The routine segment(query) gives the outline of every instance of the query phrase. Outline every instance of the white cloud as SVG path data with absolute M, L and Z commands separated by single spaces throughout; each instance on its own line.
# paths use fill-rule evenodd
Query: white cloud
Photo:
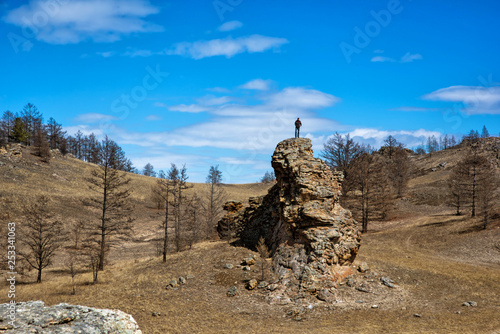
M 271 105 L 281 107 L 289 107 L 303 109 L 318 109 L 330 106 L 340 101 L 338 97 L 316 90 L 297 87 L 289 87 L 284 89 L 280 92 L 271 96 L 269 99 Z
M 228 96 L 216 97 L 212 95 L 207 95 L 197 100 L 201 105 L 206 106 L 222 105 L 232 101 L 233 99 L 232 97 Z
M 404 55 L 398 60 L 394 58 L 382 56 L 375 56 L 371 58 L 371 62 L 394 62 L 405 63 L 412 62 L 415 60 L 421 60 L 422 58 L 423 57 L 419 54 L 410 54 L 409 52 Z M 383 51 L 381 52 L 375 52 L 378 53 L 382 53 Z M 378 51 L 382 51 L 380 50 L 375 50 Z
M 408 52 L 402 57 L 400 61 L 401 63 L 412 62 L 415 60 L 421 60 L 422 58 L 423 57 L 419 54 L 411 54 Z
M 238 54 L 246 52 L 251 53 L 263 52 L 272 49 L 277 50 L 283 45 L 288 43 L 288 39 L 271 37 L 259 35 L 253 35 L 249 36 L 236 38 L 229 37 L 222 39 L 217 39 L 205 41 L 187 42 L 179 43 L 165 53 L 169 55 L 178 55 L 199 59 L 216 56 L 223 56 L 230 58 Z
M 158 8 L 150 4 L 148 0 L 94 0 L 52 1 L 31 0 L 29 3 L 16 8 L 7 13 L 3 18 L 5 22 L 22 27 L 27 27 L 36 34 L 36 39 L 53 44 L 67 44 L 78 43 L 85 40 L 92 40 L 96 42 L 113 42 L 133 33 L 142 33 L 163 31 L 162 26 L 146 21 L 146 17 L 159 12 Z
M 404 131 L 406 130 L 396 131 L 381 130 L 370 128 L 359 128 L 349 132 L 349 135 L 356 141 L 371 145 L 377 148 L 381 147 L 385 139 L 390 135 L 394 136 L 399 141 L 403 143 L 408 147 L 415 147 L 419 145 L 423 142 L 426 142 L 428 137 L 433 135 L 437 137 L 441 136 L 440 132 L 421 129 L 413 131 Z
M 231 31 L 239 28 L 243 26 L 243 24 L 239 21 L 229 21 L 219 26 L 217 30 L 224 32 Z
M 218 93 L 229 93 L 230 91 L 229 89 L 222 87 L 211 87 L 213 88 L 208 88 L 205 90 Z
M 371 59 L 371 62 L 395 62 L 396 60 L 392 58 L 388 57 L 380 56 L 376 56 Z
M 391 111 L 395 111 L 414 112 L 421 112 L 438 111 L 442 109 L 438 108 L 432 108 L 420 107 L 408 106 L 404 106 L 402 107 L 401 107 L 389 109 Z
M 158 115 L 154 115 L 154 114 L 152 115 L 148 115 L 146 118 L 147 121 L 157 121 L 162 119 L 162 117 Z
M 240 86 L 240 88 L 244 89 L 253 90 L 269 90 L 270 86 L 272 82 L 271 80 L 255 79 L 254 79 Z
M 500 87 L 498 86 L 489 87 L 473 86 L 452 86 L 440 89 L 423 96 L 424 99 L 442 101 L 463 103 L 465 106 L 462 110 L 467 114 L 500 114 Z
M 116 53 L 112 51 L 108 51 L 106 52 L 96 52 L 96 54 L 105 58 L 111 57 Z
M 167 108 L 171 111 L 183 112 L 194 113 L 204 112 L 210 110 L 210 108 L 196 104 L 192 104 L 188 105 L 184 104 L 179 104 L 181 105 L 168 106 Z
M 128 56 L 133 58 L 136 57 L 148 57 L 158 53 L 155 53 L 150 50 L 130 50 L 132 51 L 127 51 L 121 55 L 126 56 Z
M 77 116 L 75 119 L 78 122 L 84 123 L 88 124 L 95 123 L 102 121 L 106 121 L 117 120 L 116 116 L 102 114 L 98 113 L 85 113 L 87 114 L 82 114 Z

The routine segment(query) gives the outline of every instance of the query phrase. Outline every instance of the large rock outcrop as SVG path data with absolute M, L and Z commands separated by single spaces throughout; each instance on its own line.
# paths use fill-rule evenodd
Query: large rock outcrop
M 311 141 L 305 138 L 293 138 L 282 141 L 278 144 L 272 158 L 272 164 L 278 182 L 270 189 L 267 195 L 249 200 L 250 205 L 245 208 L 240 204 L 234 202 L 225 208 L 230 209 L 219 225 L 219 234 L 223 237 L 227 236 L 227 231 L 232 229 L 243 245 L 254 248 L 259 238 L 264 237 L 272 253 L 274 262 L 274 271 L 283 287 L 315 293 L 333 286 L 336 280 L 336 268 L 340 265 L 352 263 L 360 247 L 360 232 L 350 212 L 339 205 L 341 189 L 342 174 L 332 171 L 322 160 L 313 157 Z
M 57 333 L 101 333 L 140 334 L 142 333 L 132 316 L 121 311 L 117 310 L 97 309 L 83 306 L 64 304 L 59 304 L 51 307 L 45 306 L 44 302 L 40 301 L 31 301 L 29 302 L 20 302 L 16 304 L 0 304 L 0 329 L 1 333 L 42 333 L 46 334 Z

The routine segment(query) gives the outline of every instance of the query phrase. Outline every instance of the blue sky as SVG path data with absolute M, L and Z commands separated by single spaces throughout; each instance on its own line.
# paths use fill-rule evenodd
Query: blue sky
M 20 111 L 27 102 L 34 103 L 46 118 L 53 117 L 71 134 L 79 130 L 85 133 L 107 134 L 122 146 L 137 168 L 141 169 L 149 161 L 157 169 L 168 169 L 171 163 L 186 164 L 191 181 L 203 182 L 210 166 L 218 164 L 227 183 L 256 182 L 270 167 L 271 155 L 277 143 L 294 135 L 293 121 L 299 116 L 303 124 L 301 134 L 312 139 L 315 153 L 319 153 L 325 140 L 336 131 L 350 134 L 358 140 L 377 146 L 390 134 L 412 147 L 421 144 L 428 135 L 454 134 L 458 136 L 486 125 L 491 135 L 500 133 L 500 3 L 496 1 L 359 0 L 353 1 L 289 1 L 209 0 L 205 1 L 89 0 L 35 0 L 31 1 L 5 1 L 0 4 L 1 50 L 0 111 Z

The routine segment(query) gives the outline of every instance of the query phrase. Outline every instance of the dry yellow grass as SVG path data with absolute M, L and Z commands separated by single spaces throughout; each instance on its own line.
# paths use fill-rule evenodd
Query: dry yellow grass
M 399 209 L 399 220 L 369 224 L 369 233 L 364 235 L 357 261 L 367 261 L 373 270 L 393 279 L 409 295 L 396 303 L 382 302 L 377 310 L 365 303 L 352 310 L 317 308 L 305 314 L 299 323 L 286 316 L 289 306 L 269 305 L 260 291 L 249 291 L 242 289 L 246 280 L 260 277 L 259 266 L 248 272 L 237 269 L 223 269 L 225 263 L 239 264 L 240 260 L 252 252 L 246 249 L 233 247 L 223 242 L 207 242 L 195 245 L 195 249 L 169 255 L 166 263 L 152 257 L 153 247 L 146 236 L 115 250 L 109 266 L 100 275 L 100 282 L 93 286 L 90 272 L 77 275 L 77 295 L 71 295 L 71 278 L 63 266 L 57 265 L 45 271 L 42 284 L 33 284 L 30 276 L 22 278 L 25 283 L 17 286 L 17 301 L 42 300 L 51 305 L 63 302 L 103 308 L 120 309 L 134 316 L 144 333 L 394 333 L 500 333 L 500 248 L 500 229 L 498 223 L 493 223 L 487 231 L 476 229 L 477 222 L 468 218 L 452 216 L 452 211 L 440 206 L 414 205 L 401 202 Z M 52 161 L 50 166 L 42 165 L 16 169 L 0 175 L 2 194 L 15 194 L 18 198 L 40 192 L 50 193 L 58 199 L 62 215 L 85 214 L 79 207 L 79 200 L 89 194 L 82 177 L 92 166 L 76 160 L 60 159 Z M 154 179 L 132 174 L 135 193 L 134 200 L 138 209 L 138 227 L 146 229 L 157 224 L 150 216 L 156 212 L 147 201 L 146 194 Z M 231 198 L 239 200 L 264 193 L 269 185 L 252 184 L 248 185 L 226 185 Z M 424 175 L 412 181 L 410 191 L 427 191 L 441 181 L 446 169 Z M 453 162 L 451 157 L 435 155 L 431 158 L 417 162 L 423 168 L 429 168 L 445 160 Z M 179 290 L 164 289 L 171 279 L 193 275 Z M 232 298 L 227 297 L 226 292 L 231 285 L 239 286 L 239 296 Z M 7 291 L 4 285 L 0 290 L 0 302 L 7 302 Z M 462 302 L 474 300 L 479 306 L 472 308 L 462 307 Z M 162 316 L 154 317 L 152 312 L 159 312 Z

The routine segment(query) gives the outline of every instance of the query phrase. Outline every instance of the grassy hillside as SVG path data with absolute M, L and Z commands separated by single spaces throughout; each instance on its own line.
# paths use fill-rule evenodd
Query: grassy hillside
M 222 241 L 198 243 L 190 250 L 169 255 L 165 264 L 155 256 L 152 242 L 159 220 L 154 218 L 157 211 L 148 198 L 149 190 L 155 179 L 131 174 L 136 220 L 136 237 L 112 251 L 109 265 L 100 275 L 100 283 L 93 285 L 91 273 L 83 269 L 76 277 L 77 294 L 71 295 L 71 279 L 60 255 L 55 265 L 45 270 L 42 284 L 34 284 L 32 275 L 22 276 L 17 288 L 17 301 L 42 300 L 49 304 L 64 302 L 104 308 L 120 309 L 134 316 L 144 333 L 347 333 L 498 333 L 500 329 L 500 223 L 494 220 L 486 230 L 481 229 L 481 222 L 465 215 L 456 217 L 452 208 L 446 206 L 446 178 L 466 151 L 467 147 L 458 147 L 428 155 L 411 157 L 416 168 L 405 197 L 397 201 L 392 220 L 370 223 L 369 232 L 363 235 L 360 251 L 353 267 L 366 260 L 370 267 L 368 274 L 356 274 L 357 282 L 378 288 L 370 294 L 344 284 L 339 286 L 336 302 L 330 305 L 322 302 L 303 306 L 298 318 L 296 308 L 289 305 L 270 304 L 263 290 L 244 290 L 244 283 L 252 278 L 260 279 L 260 256 L 244 248 L 234 247 Z M 93 219 L 80 202 L 91 194 L 84 179 L 95 166 L 72 158 L 56 157 L 48 164 L 42 163 L 25 148 L 21 159 L 0 154 L 0 194 L 6 208 L 10 208 L 12 218 L 19 220 L 19 204 L 35 194 L 50 194 L 58 213 L 67 224 L 80 219 Z M 251 196 L 264 194 L 269 186 L 264 184 L 224 185 L 230 199 L 245 201 Z M 236 266 L 249 254 L 257 256 L 257 264 L 247 273 Z M 169 281 L 181 277 L 188 277 L 187 282 L 176 290 L 165 289 Z M 380 284 L 380 277 L 388 277 L 395 281 L 396 289 L 390 289 Z M 226 293 L 231 286 L 237 286 L 239 293 L 235 298 L 226 297 Z M 0 285 L 0 302 L 7 301 L 7 287 Z M 203 190 L 203 184 L 193 184 L 190 192 Z M 477 307 L 461 306 L 466 301 L 476 301 Z M 225 269 L 227 263 L 233 264 L 234 269 Z M 495 160 L 494 151 L 486 151 Z

